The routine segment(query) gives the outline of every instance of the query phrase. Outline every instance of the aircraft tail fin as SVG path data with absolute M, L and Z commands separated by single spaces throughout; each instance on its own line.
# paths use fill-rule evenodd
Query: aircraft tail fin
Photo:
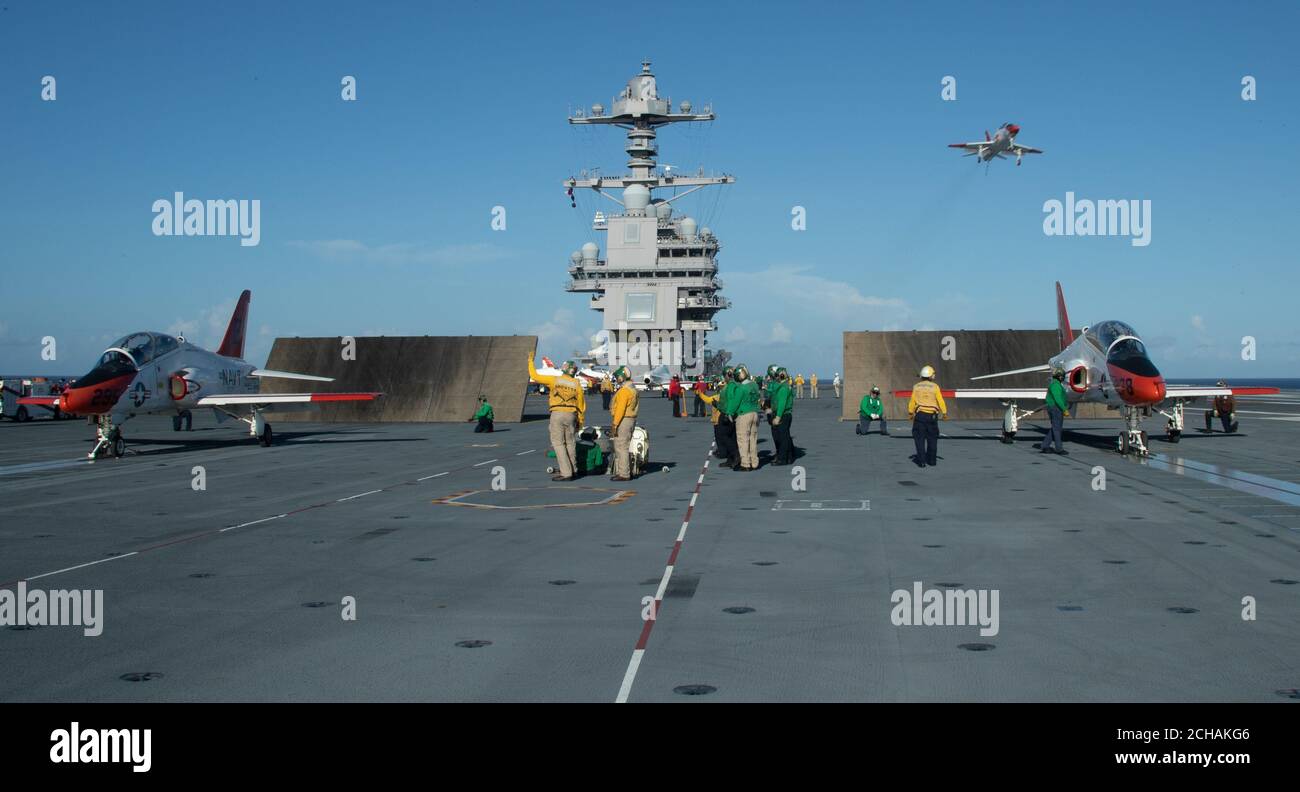
M 985 132 L 985 136 L 986 142 L 991 141 L 991 137 L 989 132 L 986 130 Z
M 237 303 L 221 345 L 217 351 L 219 355 L 236 358 L 242 358 L 244 353 L 248 314 L 251 297 L 251 291 L 244 289 Z
M 1056 284 L 1057 312 L 1058 326 L 1058 338 L 1062 351 L 1074 340 L 1074 335 L 1070 325 L 1062 289 L 1061 285 L 1058 280 Z

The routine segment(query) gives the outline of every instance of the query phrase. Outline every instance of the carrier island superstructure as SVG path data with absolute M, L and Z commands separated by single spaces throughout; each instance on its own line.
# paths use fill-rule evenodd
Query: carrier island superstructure
M 657 128 L 678 122 L 711 122 L 716 118 L 708 105 L 697 114 L 688 100 L 673 107 L 672 99 L 660 99 L 649 60 L 644 62 L 641 69 L 614 100 L 609 111 L 597 103 L 587 112 L 578 109 L 568 120 L 573 125 L 613 125 L 627 130 L 628 175 L 616 177 L 583 174 L 563 182 L 572 198 L 574 190 L 588 189 L 618 205 L 609 212 L 596 211 L 592 228 L 606 233 L 605 255 L 601 257 L 599 244 L 589 241 L 571 255 L 567 291 L 594 293 L 589 307 L 603 313 L 604 359 L 598 362 L 612 366 L 627 365 L 638 381 L 652 372 L 693 375 L 703 371 L 706 334 L 717 329 L 713 315 L 730 305 L 720 294 L 717 257 L 721 244 L 707 227 L 699 227 L 695 218 L 676 215 L 674 202 L 703 188 L 734 183 L 731 175 L 684 175 L 658 166 Z

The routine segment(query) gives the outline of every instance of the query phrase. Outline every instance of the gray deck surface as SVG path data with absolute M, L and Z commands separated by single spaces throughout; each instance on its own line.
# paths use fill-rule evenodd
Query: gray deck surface
M 105 590 L 104 635 L 91 639 L 72 626 L 0 631 L 0 701 L 307 700 L 614 701 L 643 630 L 641 598 L 656 594 L 708 454 L 712 431 L 706 419 L 671 419 L 666 401 L 648 396 L 641 415 L 652 436 L 652 471 L 626 486 L 635 493 L 602 506 L 487 509 L 434 503 L 461 492 L 488 490 L 479 502 L 515 506 L 534 502 L 518 493 L 492 498 L 493 468 L 504 467 L 508 488 L 548 488 L 545 421 L 535 420 L 476 435 L 469 424 L 279 424 L 275 448 L 260 449 L 236 426 L 196 414 L 194 433 L 174 434 L 166 418 L 139 418 L 124 425 L 132 456 L 86 464 L 90 429 L 81 421 L 0 423 L 0 584 Z M 792 492 L 788 466 L 740 474 L 709 464 L 659 614 L 630 687 L 629 701 L 1102 701 L 1285 700 L 1277 691 L 1300 688 L 1300 584 L 1300 526 L 1300 394 L 1241 400 L 1241 434 L 1204 436 L 1195 410 L 1181 444 L 1153 440 L 1154 461 L 1123 460 L 1112 451 L 1117 421 L 1067 421 L 1069 457 L 1039 455 L 1030 447 L 1041 435 L 1029 425 L 1012 447 L 997 443 L 997 421 L 947 422 L 938 468 L 916 469 L 906 422 L 891 423 L 895 437 L 857 437 L 829 393 L 797 403 L 793 430 L 808 491 Z M 982 638 L 974 626 L 895 627 L 889 594 L 916 582 L 1000 591 L 1000 633 Z M 603 476 L 579 480 L 584 500 L 604 500 L 619 488 Z M 357 621 L 339 617 L 345 595 L 357 598 Z M 1257 598 L 1258 620 L 1241 619 L 1244 596 Z M 206 468 L 207 491 L 190 489 L 195 465 Z M 701 697 L 674 693 L 687 684 L 716 688 Z M 1105 492 L 1091 488 L 1097 464 L 1108 472 Z M 162 674 L 146 683 L 121 680 L 134 671 Z M 970 642 L 995 646 L 980 653 L 958 648 Z M 545 403 L 531 397 L 526 413 L 542 413 Z M 595 397 L 591 419 L 607 421 Z M 759 451 L 772 448 L 765 425 Z

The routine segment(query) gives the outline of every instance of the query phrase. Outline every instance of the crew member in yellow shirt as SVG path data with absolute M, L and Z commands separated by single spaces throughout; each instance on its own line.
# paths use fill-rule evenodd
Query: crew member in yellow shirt
M 612 481 L 630 481 L 631 477 L 630 445 L 639 407 L 639 395 L 632 383 L 629 371 L 625 366 L 620 366 L 614 373 L 614 379 L 620 384 L 612 400 L 612 423 L 614 452 Z
M 914 459 L 918 467 L 937 466 L 937 447 L 939 436 L 938 419 L 947 420 L 947 409 L 940 387 L 934 382 L 935 372 L 932 366 L 926 364 L 920 372 L 922 380 L 913 386 L 908 406 L 908 417 L 913 421 L 912 430 L 916 453 Z
M 550 440 L 556 455 L 559 474 L 552 478 L 557 481 L 571 481 L 575 479 L 576 437 L 585 416 L 585 398 L 582 386 L 576 377 L 578 366 L 573 360 L 565 361 L 559 375 L 542 375 L 537 372 L 534 362 L 534 355 L 530 353 L 528 360 L 528 372 L 532 380 L 548 388 L 550 417 L 549 428 Z

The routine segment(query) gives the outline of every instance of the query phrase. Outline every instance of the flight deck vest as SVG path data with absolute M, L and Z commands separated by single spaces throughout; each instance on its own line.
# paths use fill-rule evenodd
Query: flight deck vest
M 549 399 L 549 411 L 561 411 L 576 412 L 578 408 L 578 401 L 581 385 L 573 378 L 565 376 L 556 376 L 552 384 Z

